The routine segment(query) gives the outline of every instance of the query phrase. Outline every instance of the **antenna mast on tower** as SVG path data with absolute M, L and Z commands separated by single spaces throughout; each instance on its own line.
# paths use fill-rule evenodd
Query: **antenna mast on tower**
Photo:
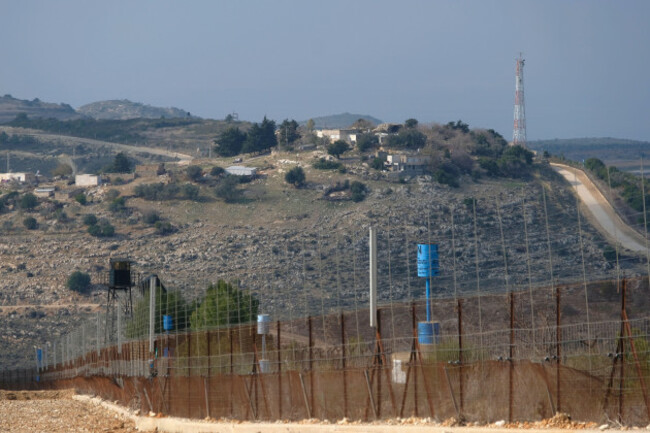
M 525 111 L 524 88 L 524 80 L 523 76 L 524 60 L 521 53 L 516 60 L 516 76 L 515 95 L 514 116 L 513 145 L 518 145 L 526 147 L 526 124 Z

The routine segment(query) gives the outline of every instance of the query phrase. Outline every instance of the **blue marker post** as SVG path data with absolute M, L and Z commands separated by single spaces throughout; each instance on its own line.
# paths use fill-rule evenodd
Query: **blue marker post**
M 431 290 L 430 283 L 433 276 L 439 275 L 439 267 L 438 244 L 418 244 L 417 263 L 418 277 L 426 278 L 426 322 L 419 322 L 418 327 L 419 342 L 422 344 L 433 344 L 434 340 L 434 324 L 432 323 L 431 300 Z

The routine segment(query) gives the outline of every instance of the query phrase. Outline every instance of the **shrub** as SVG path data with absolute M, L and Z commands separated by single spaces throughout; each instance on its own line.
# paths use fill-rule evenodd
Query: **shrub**
M 380 171 L 384 169 L 384 163 L 383 159 L 379 158 L 380 157 L 375 157 L 372 161 L 370 165 L 373 169 Z
M 87 230 L 90 235 L 97 237 L 112 237 L 115 232 L 114 226 L 111 225 L 108 221 L 104 220 L 100 220 L 97 224 L 89 225 Z
M 285 174 L 285 181 L 290 184 L 291 184 L 298 188 L 304 185 L 305 181 L 305 175 L 304 170 L 299 166 L 294 167 Z
M 318 159 L 312 163 L 312 166 L 317 169 L 324 170 L 340 170 L 343 166 L 344 165 L 339 162 L 326 160 L 325 158 L 320 158 Z
M 148 224 L 152 225 L 159 221 L 160 219 L 160 215 L 154 210 L 147 210 L 143 215 L 143 221 Z
M 106 192 L 105 196 L 107 200 L 113 200 L 120 196 L 120 192 L 118 190 L 114 189 L 110 189 Z
M 225 169 L 219 166 L 214 166 L 210 171 L 210 175 L 216 177 L 223 175 L 225 173 Z
M 366 197 L 367 189 L 366 185 L 358 181 L 353 181 L 350 185 L 351 197 L 354 202 L 359 202 L 363 201 Z
M 87 199 L 85 194 L 81 193 L 80 193 L 76 195 L 75 196 L 74 198 L 79 204 L 84 205 L 87 203 Z
M 160 235 L 165 235 L 171 233 L 172 233 L 176 230 L 174 226 L 170 223 L 169 222 L 157 221 L 154 226 L 156 230 L 156 233 Z
M 126 206 L 125 205 L 126 201 L 125 197 L 118 197 L 110 202 L 108 206 L 108 210 L 114 213 L 118 213 L 126 210 Z
M 83 223 L 84 225 L 91 226 L 97 224 L 97 217 L 93 214 L 86 214 L 83 219 Z
M 239 180 L 234 176 L 227 176 L 221 180 L 215 189 L 214 194 L 219 198 L 223 199 L 227 203 L 231 203 L 235 202 L 239 199 L 241 195 L 241 191 L 237 187 Z
M 203 173 L 202 168 L 196 165 L 189 165 L 186 170 L 186 174 L 189 180 L 196 182 L 198 182 L 201 180 Z
M 69 277 L 67 281 L 66 286 L 71 290 L 80 293 L 85 294 L 89 292 L 90 285 L 91 279 L 89 274 L 79 271 L 74 271 Z
M 33 217 L 26 217 L 23 221 L 23 225 L 29 230 L 33 230 L 38 228 L 38 224 L 36 219 Z
M 38 200 L 36 196 L 31 193 L 27 193 L 22 196 L 20 203 L 20 207 L 23 209 L 27 210 L 31 210 L 35 208 L 38 204 Z

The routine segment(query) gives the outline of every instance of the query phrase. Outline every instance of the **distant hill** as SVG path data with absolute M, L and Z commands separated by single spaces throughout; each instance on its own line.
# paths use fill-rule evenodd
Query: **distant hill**
M 23 100 L 15 98 L 10 95 L 5 95 L 0 98 L 0 123 L 7 123 L 15 119 L 20 113 L 24 113 L 31 118 L 55 118 L 59 120 L 65 120 L 81 118 L 84 115 L 79 114 L 69 104 L 60 104 L 43 102 L 36 98 L 32 100 Z
M 359 119 L 363 119 L 368 121 L 375 125 L 383 123 L 382 121 L 369 115 L 357 114 L 352 114 L 346 112 L 346 113 L 317 117 L 313 117 L 314 124 L 315 128 L 323 129 L 332 128 L 330 129 L 347 128 Z M 305 125 L 308 120 L 299 122 L 300 125 Z
M 159 119 L 160 118 L 183 118 L 190 117 L 190 112 L 173 107 L 166 108 L 147 105 L 125 99 L 123 100 L 111 100 L 95 102 L 81 106 L 77 111 L 86 116 L 99 120 L 123 120 L 139 118 Z
M 528 147 L 539 152 L 546 151 L 553 155 L 562 156 L 570 160 L 579 161 L 594 157 L 610 163 L 625 161 L 639 161 L 642 157 L 646 159 L 650 158 L 650 142 L 605 137 L 599 138 L 557 139 L 532 141 L 528 142 Z

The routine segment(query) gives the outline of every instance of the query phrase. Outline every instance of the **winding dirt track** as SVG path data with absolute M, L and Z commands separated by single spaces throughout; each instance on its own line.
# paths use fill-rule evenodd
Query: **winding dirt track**
M 587 210 L 588 214 L 587 216 L 597 229 L 609 240 L 613 243 L 618 243 L 624 248 L 633 252 L 646 254 L 647 249 L 644 237 L 627 224 L 623 222 L 611 205 L 597 187 L 582 170 L 562 164 L 552 163 L 552 168 L 565 178 L 574 188 L 576 193 Z
M 58 141 L 71 145 L 78 144 L 84 144 L 92 146 L 104 146 L 113 148 L 120 151 L 124 151 L 128 153 L 137 152 L 165 156 L 172 158 L 178 158 L 181 165 L 186 164 L 194 158 L 189 155 L 177 152 L 168 151 L 164 149 L 149 147 L 128 145 L 92 139 L 43 133 L 37 131 L 20 128 L 6 127 L 0 127 L 0 131 L 4 131 L 8 134 L 15 134 L 29 136 L 45 140 Z

